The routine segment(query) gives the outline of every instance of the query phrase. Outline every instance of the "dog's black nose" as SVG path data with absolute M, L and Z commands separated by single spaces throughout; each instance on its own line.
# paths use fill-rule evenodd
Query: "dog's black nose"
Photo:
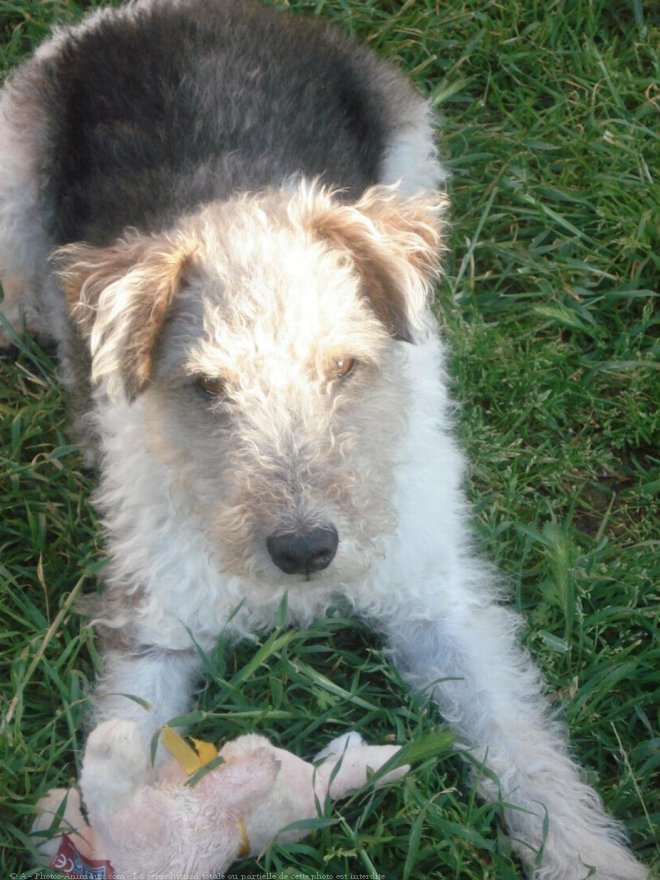
M 267 538 L 267 549 L 273 561 L 277 567 L 287 574 L 308 574 L 325 569 L 332 561 L 336 553 L 339 539 L 337 532 L 333 527 L 317 527 L 304 532 L 274 534 Z

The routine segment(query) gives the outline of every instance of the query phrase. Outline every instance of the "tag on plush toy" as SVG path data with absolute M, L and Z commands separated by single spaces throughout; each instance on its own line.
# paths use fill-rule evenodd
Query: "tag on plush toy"
M 57 869 L 60 873 L 76 880 L 114 880 L 116 875 L 109 861 L 83 858 L 69 836 L 65 832 L 61 837 L 57 852 L 50 863 L 50 867 Z

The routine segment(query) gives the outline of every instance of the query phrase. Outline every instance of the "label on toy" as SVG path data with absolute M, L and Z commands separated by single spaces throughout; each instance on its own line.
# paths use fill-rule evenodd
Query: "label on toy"
M 75 880 L 115 880 L 116 875 L 113 868 L 107 860 L 100 860 L 83 858 L 68 835 L 63 834 L 56 854 L 49 866 L 56 869 L 62 874 Z

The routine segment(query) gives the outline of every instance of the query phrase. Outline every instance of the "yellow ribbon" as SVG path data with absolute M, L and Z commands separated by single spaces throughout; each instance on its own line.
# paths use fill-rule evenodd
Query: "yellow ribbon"
M 238 821 L 238 826 L 241 839 L 241 845 L 238 850 L 236 858 L 243 858 L 249 855 L 251 848 L 251 844 L 249 838 L 245 821 L 242 816 L 239 816 Z
M 189 776 L 193 774 L 218 756 L 218 750 L 215 745 L 201 740 L 193 739 L 194 748 L 187 743 L 176 731 L 167 725 L 163 725 L 161 736 L 161 743 Z

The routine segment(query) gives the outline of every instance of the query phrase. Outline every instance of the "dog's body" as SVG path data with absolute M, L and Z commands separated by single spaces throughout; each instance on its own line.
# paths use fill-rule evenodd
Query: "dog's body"
M 221 633 L 237 637 L 271 626 L 286 592 L 290 620 L 304 624 L 342 596 L 381 633 L 413 686 L 429 689 L 461 736 L 500 780 L 481 776 L 480 791 L 488 798 L 503 797 L 515 849 L 544 878 L 579 878 L 593 865 L 602 880 L 646 877 L 568 756 L 560 729 L 548 716 L 536 671 L 515 643 L 516 617 L 498 604 L 492 576 L 471 548 L 462 489 L 463 459 L 453 440 L 441 345 L 429 307 L 444 199 L 433 194 L 444 175 L 435 155 L 428 108 L 399 74 L 331 30 L 243 3 L 151 0 L 120 10 L 97 12 L 79 27 L 60 31 L 6 84 L 0 103 L 0 271 L 9 321 L 56 337 L 64 381 L 84 408 L 83 431 L 98 448 L 102 477 L 97 502 L 104 518 L 109 553 L 103 621 L 106 671 L 97 693 L 97 718 L 133 717 L 151 728 L 186 710 L 200 662 L 190 639 L 210 650 Z M 120 693 L 147 699 L 155 709 L 150 715 Z

